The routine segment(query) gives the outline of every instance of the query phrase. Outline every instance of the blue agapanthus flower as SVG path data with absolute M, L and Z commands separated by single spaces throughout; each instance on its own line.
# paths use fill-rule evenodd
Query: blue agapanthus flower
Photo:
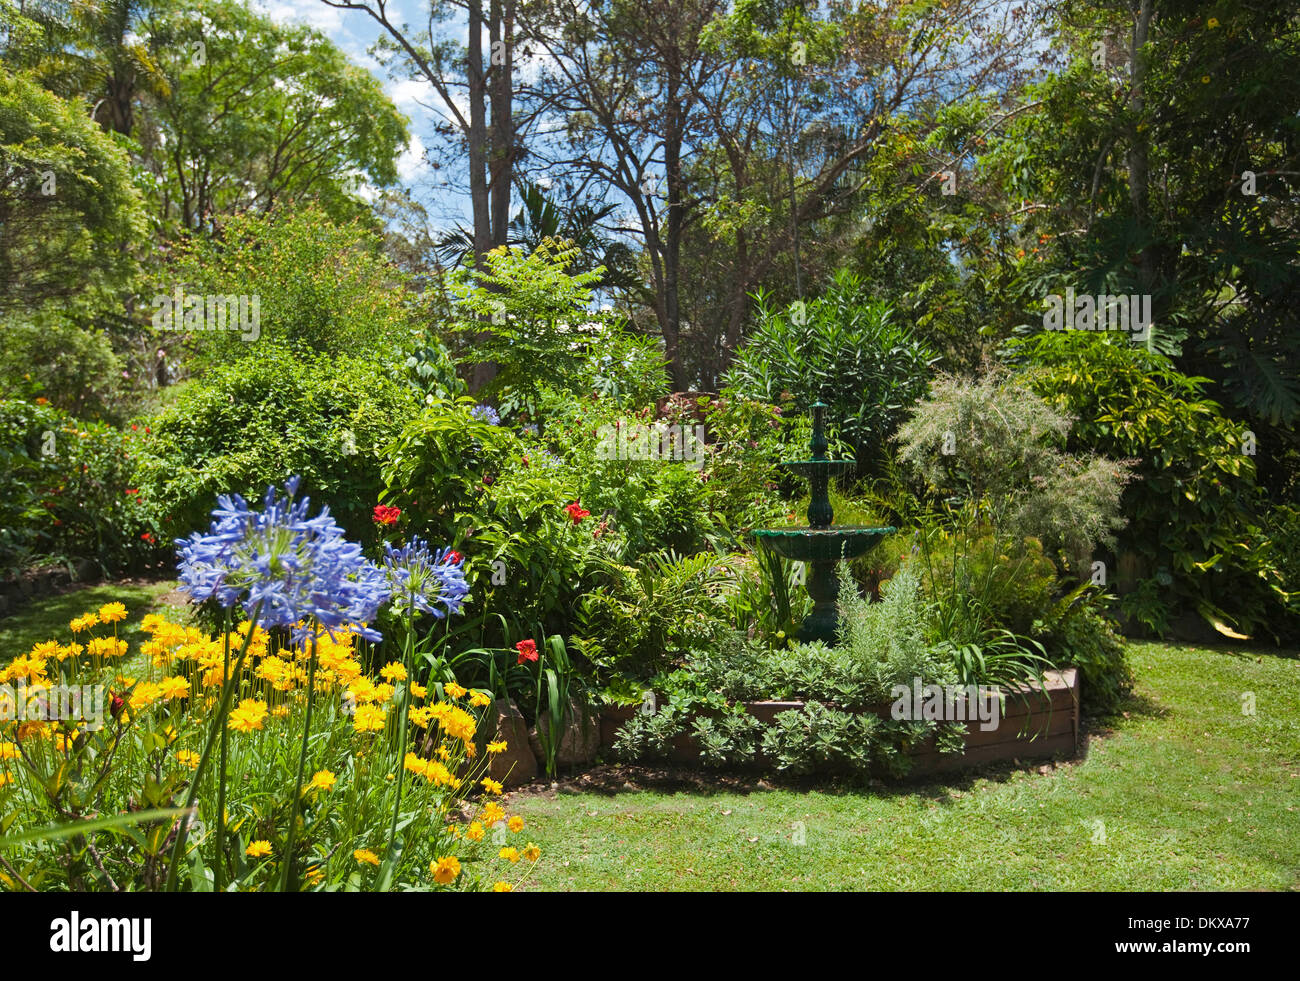
M 261 511 L 253 511 L 240 495 L 220 495 L 209 534 L 196 533 L 178 542 L 180 587 L 198 602 L 212 598 L 227 609 L 239 603 L 250 616 L 260 602 L 259 626 L 291 626 L 314 620 L 329 631 L 346 627 L 374 641 L 382 639 L 378 632 L 362 625 L 371 621 L 389 594 L 387 575 L 364 557 L 359 544 L 347 541 L 326 507 L 316 517 L 308 517 L 309 498 L 295 500 L 300 478 L 292 477 L 285 483 L 283 499 L 268 487 Z
M 500 418 L 498 413 L 492 406 L 485 404 L 478 404 L 471 411 L 471 416 L 476 419 L 487 422 L 491 425 L 496 426 L 500 425 Z
M 440 618 L 459 613 L 469 591 L 459 555 L 448 547 L 432 552 L 426 543 L 415 537 L 409 544 L 399 549 L 389 545 L 385 545 L 384 570 L 395 607 L 400 611 L 406 611 L 412 607 Z

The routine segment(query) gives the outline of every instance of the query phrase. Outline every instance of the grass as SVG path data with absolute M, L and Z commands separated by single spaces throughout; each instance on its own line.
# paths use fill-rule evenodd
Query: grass
M 866 789 L 796 789 L 708 778 L 689 791 L 656 787 L 629 771 L 632 790 L 617 781 L 599 790 L 514 795 L 506 808 L 527 818 L 524 834 L 544 851 L 530 888 L 552 890 L 1300 890 L 1300 703 L 1300 660 L 1296 655 L 1150 643 L 1133 645 L 1132 660 L 1139 682 L 1124 715 L 1108 720 L 1109 730 L 1092 729 L 1085 758 L 1053 767 L 991 771 L 964 780 Z M 1245 714 L 1247 692 L 1254 695 L 1255 715 Z
M 130 613 L 128 620 L 121 625 L 119 636 L 128 641 L 134 651 L 145 637 L 138 627 L 143 615 L 151 611 L 163 613 L 173 609 L 179 616 L 179 608 L 162 601 L 176 586 L 174 581 L 131 580 L 123 582 L 88 585 L 49 597 L 36 599 L 15 613 L 0 620 L 0 665 L 28 651 L 35 643 L 48 640 L 71 641 L 69 621 L 85 612 L 98 610 L 102 605 L 112 602 L 122 602 Z

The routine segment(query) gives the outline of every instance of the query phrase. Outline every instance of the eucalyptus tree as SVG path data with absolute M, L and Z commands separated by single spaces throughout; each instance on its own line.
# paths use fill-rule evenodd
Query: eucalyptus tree
M 320 0 L 330 7 L 364 13 L 382 30 L 373 52 L 395 77 L 424 81 L 436 99 L 430 108 L 439 120 L 436 129 L 468 157 L 467 183 L 472 213 L 474 254 L 479 259 L 492 248 L 506 244 L 509 234 L 511 198 L 517 163 L 521 156 L 521 123 L 515 102 L 517 65 L 528 53 L 518 30 L 519 0 L 422 0 L 422 23 L 413 25 L 401 20 L 387 0 Z M 466 43 L 451 39 L 452 27 L 463 19 L 466 31 Z M 489 46 L 484 51 L 484 32 Z
M 552 0 L 547 18 L 528 18 L 526 31 L 546 57 L 536 91 L 557 137 L 530 145 L 532 164 L 579 195 L 622 202 L 629 217 L 622 229 L 643 247 L 656 318 L 678 387 L 709 381 L 742 338 L 754 290 L 778 278 L 800 290 L 800 244 L 806 230 L 849 216 L 862 200 L 869 163 L 886 136 L 972 94 L 1013 89 L 1023 74 L 1023 59 L 1038 30 L 1023 8 L 995 0 L 819 4 L 797 0 L 757 0 L 733 5 L 717 0 Z M 683 317 L 683 294 L 704 298 Z M 685 281 L 689 269 L 710 280 Z

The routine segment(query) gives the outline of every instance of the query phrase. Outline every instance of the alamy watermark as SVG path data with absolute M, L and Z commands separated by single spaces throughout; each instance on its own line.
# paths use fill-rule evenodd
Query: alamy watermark
M 17 687 L 7 684 L 0 685 L 0 723 L 42 721 L 71 721 L 81 723 L 87 731 L 93 731 L 103 727 L 105 690 L 103 685 L 28 685 L 20 681 Z
M 173 295 L 157 294 L 153 299 L 155 310 L 150 321 L 155 329 L 166 331 L 237 331 L 244 342 L 254 342 L 260 337 L 260 295 L 187 294 L 178 286 Z
M 1066 330 L 1121 331 L 1130 333 L 1134 341 L 1146 341 L 1152 320 L 1151 295 L 1076 295 L 1072 287 L 1067 289 L 1064 295 L 1051 294 L 1042 301 L 1047 308 L 1043 315 L 1043 329 L 1054 331 Z
M 896 720 L 957 721 L 978 721 L 980 731 L 989 731 L 997 728 L 999 722 L 1001 695 L 998 689 L 971 685 L 964 686 L 928 684 L 922 686 L 922 678 L 916 677 L 911 687 L 903 684 L 894 684 L 890 695 L 895 699 L 891 707 L 891 717 Z
M 603 460 L 678 461 L 697 471 L 704 466 L 705 428 L 702 424 L 691 427 L 676 425 L 649 424 L 618 424 L 604 425 L 597 430 L 598 440 L 596 459 Z

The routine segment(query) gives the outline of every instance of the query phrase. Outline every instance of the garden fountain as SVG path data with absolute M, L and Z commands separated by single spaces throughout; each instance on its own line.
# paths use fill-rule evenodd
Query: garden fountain
M 810 442 L 811 459 L 802 461 L 782 461 L 780 466 L 804 477 L 810 482 L 811 496 L 807 514 L 809 528 L 756 529 L 753 533 L 760 545 L 786 558 L 808 563 L 807 590 L 814 603 L 813 611 L 804 619 L 798 637 L 804 641 L 820 640 L 829 643 L 834 642 L 837 619 L 838 580 L 835 567 L 838 562 L 865 554 L 883 537 L 896 531 L 895 527 L 832 526 L 833 513 L 828 494 L 829 480 L 832 474 L 839 474 L 856 466 L 853 460 L 830 460 L 826 455 L 828 445 L 824 430 L 825 404 L 818 402 L 812 406 L 813 430 Z

